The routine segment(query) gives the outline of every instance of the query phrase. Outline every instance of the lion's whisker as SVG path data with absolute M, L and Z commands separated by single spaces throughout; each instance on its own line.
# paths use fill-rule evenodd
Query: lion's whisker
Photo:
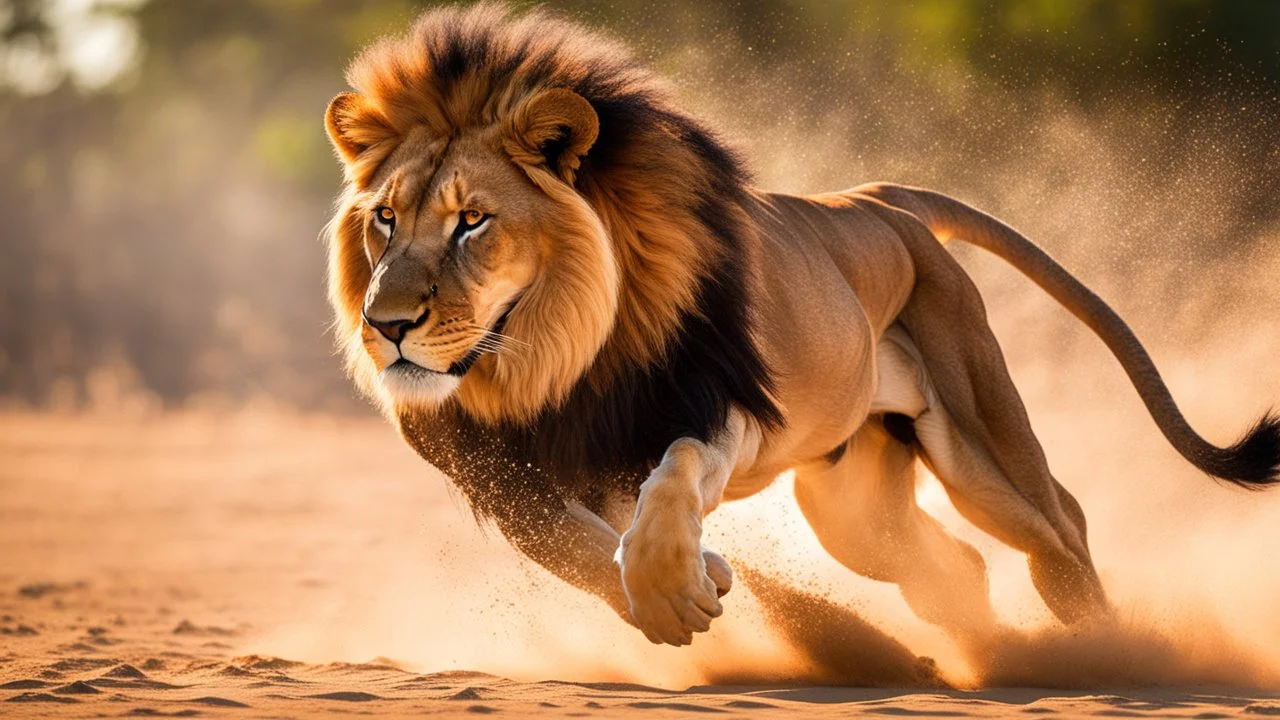
M 483 327 L 473 321 L 468 321 L 469 328 L 482 331 L 486 333 L 485 340 L 495 340 L 501 343 L 502 348 L 509 348 L 513 345 L 526 349 L 532 349 L 532 344 L 509 335 Z
M 505 334 L 491 332 L 489 336 L 506 345 L 513 345 L 525 349 L 532 349 L 532 344 Z
M 491 353 L 508 352 L 514 354 L 518 354 L 519 348 L 512 348 L 507 346 L 501 338 L 486 335 L 479 340 L 474 346 L 485 353 Z

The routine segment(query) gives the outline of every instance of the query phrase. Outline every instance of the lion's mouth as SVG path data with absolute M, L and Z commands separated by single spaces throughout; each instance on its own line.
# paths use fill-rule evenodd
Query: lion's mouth
M 405 358 L 401 357 L 391 364 L 384 372 L 391 373 L 396 373 L 408 376 L 412 378 L 419 378 L 434 375 L 440 375 L 445 374 L 424 367 Z
M 427 368 L 403 357 L 399 358 L 388 367 L 387 371 L 405 374 L 411 377 L 422 377 L 432 375 L 447 375 L 460 378 L 466 374 L 477 361 L 487 353 L 493 352 L 492 347 L 484 342 L 485 338 L 500 335 L 516 303 L 514 301 L 509 308 L 497 319 L 481 339 L 461 358 L 453 363 L 444 371 L 438 371 Z
M 512 302 L 510 307 L 501 314 L 489 329 L 481 340 L 476 343 L 468 353 L 449 367 L 446 374 L 461 378 L 469 371 L 476 361 L 486 354 L 492 352 L 483 340 L 490 337 L 500 335 L 517 302 Z

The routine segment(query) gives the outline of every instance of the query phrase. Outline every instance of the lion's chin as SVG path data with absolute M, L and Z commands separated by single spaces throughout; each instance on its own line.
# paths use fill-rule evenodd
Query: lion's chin
M 457 391 L 461 378 L 457 375 L 435 372 L 404 360 L 400 360 L 384 369 L 378 377 L 383 390 L 397 408 L 420 408 L 429 409 L 437 407 Z

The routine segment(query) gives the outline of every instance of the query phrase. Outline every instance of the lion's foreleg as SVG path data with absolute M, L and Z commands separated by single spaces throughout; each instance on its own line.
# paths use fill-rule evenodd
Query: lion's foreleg
M 620 542 L 619 533 L 581 504 L 548 498 L 542 503 L 511 503 L 504 506 L 507 510 L 491 509 L 493 519 L 503 534 L 517 550 L 564 581 L 601 598 L 623 618 L 631 623 L 627 599 L 620 583 L 614 557 Z
M 623 583 L 633 621 L 652 642 L 685 645 L 691 643 L 693 633 L 708 630 L 712 619 L 722 614 L 718 585 L 727 590 L 729 570 L 723 559 L 713 553 L 705 554 L 701 545 L 702 519 L 719 504 L 731 473 L 749 455 L 754 457 L 759 435 L 749 429 L 740 412 L 733 411 L 723 431 L 706 443 L 689 437 L 675 441 L 667 450 L 661 463 L 642 485 L 632 525 L 623 536 L 618 553 Z

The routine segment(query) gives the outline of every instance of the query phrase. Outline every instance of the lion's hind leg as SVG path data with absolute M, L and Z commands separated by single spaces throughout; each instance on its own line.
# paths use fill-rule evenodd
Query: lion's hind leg
M 925 377 L 928 409 L 913 421 L 922 457 L 943 484 L 957 510 L 972 523 L 1003 542 L 1027 554 L 1032 579 L 1049 608 L 1065 623 L 1107 615 L 1109 607 L 1088 550 L 1084 516 L 1073 496 L 1054 479 L 987 321 L 977 288 L 954 260 L 931 237 L 914 243 L 913 256 L 917 269 L 917 285 L 898 319 L 910 337 Z
M 1056 497 L 1056 506 L 1044 511 L 1019 492 L 1003 474 L 983 446 L 974 442 L 968 433 L 961 432 L 943 406 L 931 409 L 916 420 L 914 426 L 923 450 L 922 458 L 945 488 L 954 506 L 970 522 L 1007 545 L 1026 554 L 1033 582 L 1046 604 L 1062 622 L 1072 623 L 1085 618 L 1104 614 L 1107 606 L 1104 593 L 1087 549 L 1083 514 L 1073 497 L 1046 472 L 1045 477 Z
M 846 445 L 822 460 L 796 469 L 795 492 L 798 504 L 824 548 L 840 563 L 867 578 L 895 583 L 916 615 L 962 637 L 984 633 L 995 621 L 989 602 L 984 561 L 976 549 L 952 536 L 938 521 L 920 509 L 915 500 L 915 448 L 894 437 L 903 416 L 890 416 L 887 428 L 883 417 L 873 415 Z

